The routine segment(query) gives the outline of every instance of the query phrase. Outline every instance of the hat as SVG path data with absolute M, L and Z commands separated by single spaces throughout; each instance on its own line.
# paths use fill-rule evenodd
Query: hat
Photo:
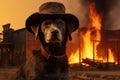
M 33 33 L 35 32 L 31 29 L 31 25 L 32 26 L 40 27 L 36 25 L 43 23 L 42 22 L 45 20 L 48 19 L 53 19 L 60 18 L 64 20 L 67 24 L 68 26 L 69 24 L 68 28 L 70 31 L 70 33 L 76 30 L 79 26 L 79 22 L 76 16 L 73 15 L 68 13 L 65 13 L 65 7 L 62 3 L 56 2 L 49 2 L 42 4 L 39 9 L 39 12 L 33 14 L 27 18 L 26 23 L 26 28 L 29 32 Z

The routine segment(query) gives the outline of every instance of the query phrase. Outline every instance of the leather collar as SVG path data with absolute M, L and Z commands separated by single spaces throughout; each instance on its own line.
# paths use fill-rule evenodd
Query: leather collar
M 49 54 L 47 52 L 43 47 L 42 45 L 41 48 L 41 52 L 44 57 L 48 60 L 48 59 L 53 58 L 57 60 L 63 60 L 67 58 L 66 54 L 60 55 L 62 56 L 57 56 Z

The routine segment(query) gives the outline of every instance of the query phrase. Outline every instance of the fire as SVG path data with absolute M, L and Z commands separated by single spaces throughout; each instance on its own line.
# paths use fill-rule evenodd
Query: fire
M 101 15 L 96 12 L 95 8 L 95 4 L 93 2 L 92 5 L 91 3 L 89 7 L 90 11 L 90 13 L 89 20 L 90 18 L 90 23 L 88 23 L 88 27 L 91 28 L 91 27 L 94 29 L 88 29 L 85 35 L 83 35 L 84 44 L 83 42 L 84 46 L 84 52 L 80 54 L 84 54 L 82 56 L 82 58 L 88 58 L 93 59 L 93 58 L 97 59 L 95 58 L 99 59 L 98 58 L 96 55 L 96 51 L 97 53 L 96 48 L 96 46 L 100 43 L 98 42 L 93 46 L 93 41 L 96 40 L 100 40 L 101 38 L 100 34 L 101 26 Z M 91 35 L 91 34 L 94 30 L 95 34 L 94 32 L 95 35 Z M 93 52 L 93 47 L 95 48 Z
M 92 5 L 91 3 L 89 7 L 90 9 L 90 16 L 91 24 L 90 22 L 91 25 L 89 26 L 92 26 L 96 28 L 97 30 L 101 30 L 101 15 L 96 12 L 95 8 L 95 4 L 93 2 Z
M 75 53 L 72 53 L 69 57 L 69 64 L 72 64 L 82 62 L 82 59 L 87 59 L 91 60 L 94 59 L 95 61 L 104 62 L 115 62 L 115 60 L 113 54 L 113 53 L 109 47 L 108 50 L 108 56 L 107 54 L 106 58 L 100 57 L 100 56 L 98 57 L 99 52 L 97 52 L 97 47 L 100 42 L 101 38 L 101 34 L 100 33 L 102 25 L 102 14 L 101 14 L 96 11 L 96 7 L 95 3 L 91 3 L 89 6 L 89 21 L 90 19 L 89 23 L 88 23 L 86 28 L 87 28 L 85 32 L 80 32 L 80 36 L 82 37 L 83 41 L 84 42 L 79 44 L 83 44 L 82 49 L 81 48 L 80 52 L 78 48 Z M 85 63 L 84 65 L 86 65 Z
M 85 35 L 83 37 L 83 42 L 84 46 L 83 51 L 81 54 L 82 54 L 82 58 L 87 58 L 85 57 L 90 58 L 92 59 L 93 58 L 92 54 L 93 54 L 92 44 L 90 40 L 90 33 L 92 32 L 88 31 L 87 31 Z
M 76 50 L 75 54 L 73 53 L 70 55 L 69 60 L 69 64 L 79 63 L 79 50 Z
M 113 53 L 109 47 L 108 50 L 108 62 L 114 62 L 115 59 L 114 58 Z
M 101 16 L 98 14 L 97 13 L 95 10 L 95 4 L 92 4 L 89 6 L 90 10 L 90 18 L 89 16 L 90 20 L 90 24 L 89 22 L 88 25 L 89 28 L 92 27 L 94 28 L 96 32 L 96 36 L 94 36 L 95 41 L 96 40 L 100 40 L 100 36 L 101 22 Z M 83 45 L 84 43 L 83 49 L 81 53 L 81 58 L 88 58 L 92 59 L 93 57 L 93 40 L 91 40 L 92 37 L 91 36 L 92 30 L 86 30 L 88 31 L 84 34 L 82 34 L 83 40 Z M 79 61 L 79 52 L 77 49 L 76 53 L 72 53 L 69 58 L 69 63 L 71 64 L 75 63 L 79 63 L 80 59 Z

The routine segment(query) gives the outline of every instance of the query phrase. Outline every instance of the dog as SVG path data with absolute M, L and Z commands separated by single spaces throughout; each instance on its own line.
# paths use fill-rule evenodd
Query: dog
M 68 65 L 67 56 L 65 54 L 65 47 L 64 45 L 67 39 L 67 35 L 65 35 L 66 33 L 66 25 L 64 20 L 60 19 L 55 19 L 57 20 L 46 20 L 41 23 L 41 29 L 44 36 L 43 42 L 42 42 L 44 46 L 41 46 L 47 49 L 48 53 L 52 54 L 48 56 L 50 57 L 49 58 L 48 60 L 44 59 L 44 56 L 41 56 L 40 53 L 42 51 L 38 50 L 39 51 L 34 50 L 33 52 L 34 56 L 28 61 L 27 62 L 20 70 L 20 72 L 18 72 L 18 75 L 21 75 L 17 77 L 18 78 L 20 78 L 20 76 L 23 75 L 21 79 L 22 80 L 68 80 Z M 41 37 L 40 35 L 37 36 Z M 29 69 L 27 72 L 28 67 Z M 32 69 L 33 68 L 35 69 Z
M 74 15 L 70 14 L 65 14 L 65 8 L 63 4 L 62 3 L 54 2 L 47 2 L 40 7 L 40 11 L 41 12 L 32 14 L 26 21 L 26 28 L 27 30 L 35 35 L 35 39 L 39 39 L 40 41 L 40 50 L 33 50 L 33 55 L 30 59 L 26 61 L 26 63 L 22 65 L 12 80 L 69 80 L 69 70 L 68 59 L 66 53 L 66 43 L 68 39 L 72 40 L 71 33 L 75 31 L 78 27 L 79 26 L 79 22 L 77 18 Z

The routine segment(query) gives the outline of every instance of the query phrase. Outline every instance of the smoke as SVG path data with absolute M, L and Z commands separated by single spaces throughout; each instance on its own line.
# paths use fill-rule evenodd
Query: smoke
M 88 22 L 89 22 L 89 15 L 88 6 L 88 2 L 87 2 L 84 0 L 79 0 L 79 2 L 78 2 L 80 6 L 79 6 L 78 10 L 79 9 L 77 14 L 80 21 L 80 28 L 85 27 L 86 27 Z
M 120 0 L 114 0 L 115 2 L 115 3 L 111 8 L 109 11 L 108 16 L 107 14 L 108 18 L 107 16 L 106 20 L 104 24 L 104 27 L 107 29 L 117 30 L 120 29 L 120 14 L 119 16 L 120 12 Z M 112 4 L 112 3 L 111 2 L 111 4 Z
M 102 14 L 102 29 L 112 30 L 116 30 L 120 29 L 120 14 L 119 16 L 120 12 L 120 0 L 80 0 L 80 6 L 82 3 L 82 7 L 79 7 L 83 9 L 80 9 L 81 14 L 82 14 L 84 15 L 80 16 L 80 21 L 82 26 L 85 27 L 86 27 L 86 25 L 89 20 L 89 14 L 88 16 L 89 12 L 89 8 L 88 10 L 89 3 L 90 5 L 93 1 L 96 5 L 96 11 L 100 14 Z

